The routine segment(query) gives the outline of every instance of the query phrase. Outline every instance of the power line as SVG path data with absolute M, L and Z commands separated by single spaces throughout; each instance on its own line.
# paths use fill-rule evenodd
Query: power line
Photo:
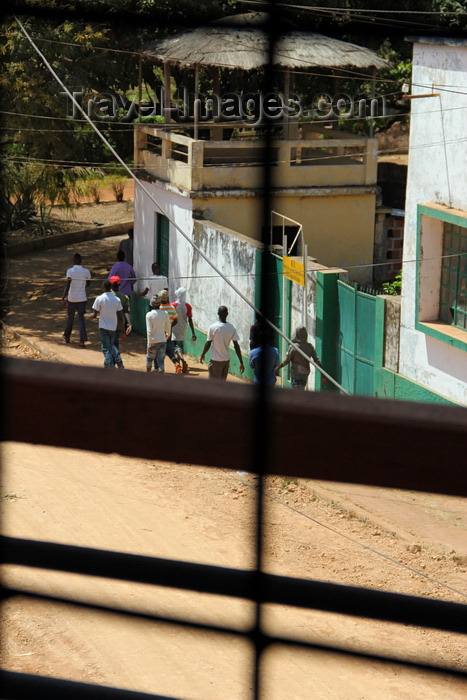
M 374 12 L 370 10 L 362 11 L 359 9 L 352 10 L 347 8 L 330 8 L 299 5 L 291 5 L 283 3 L 276 3 L 276 7 L 282 7 L 288 9 L 296 9 L 313 14 L 330 18 L 337 14 L 345 18 L 350 17 L 351 20 L 360 20 L 361 23 L 373 26 L 393 27 L 398 28 L 401 24 L 406 28 L 410 25 L 411 27 L 418 28 L 439 29 L 440 25 L 417 21 L 411 21 L 407 19 L 401 20 L 394 19 L 380 15 L 375 18 L 368 14 L 364 13 Z M 243 4 L 269 7 L 269 3 L 258 0 L 239 0 Z M 391 14 L 403 14 L 392 9 Z M 409 10 L 406 14 L 411 14 Z M 434 15 L 440 15 L 435 12 Z
M 15 127 L 2 127 L 2 131 L 26 132 L 45 133 L 66 133 L 70 135 L 77 136 L 81 136 L 96 135 L 91 131 L 80 131 L 73 129 L 48 129 Z M 123 128 L 121 129 L 113 129 L 111 133 L 124 132 L 128 132 L 131 130 Z M 130 125 L 133 127 L 133 124 Z
M 408 565 L 395 559 L 388 555 L 383 553 L 368 545 L 363 544 L 354 538 L 342 532 L 303 512 L 274 496 L 264 491 L 264 495 L 269 499 L 291 510 L 297 514 L 311 521 L 316 524 L 364 549 L 373 553 L 397 565 L 428 580 L 433 583 L 449 590 L 461 596 L 467 598 L 467 594 L 462 592 L 455 588 L 449 585 L 431 577 L 424 573 L 419 571 Z M 231 478 L 248 487 L 253 490 L 257 489 L 256 485 L 252 485 L 232 474 L 227 470 L 222 470 Z
M 443 11 L 442 13 L 439 11 L 406 10 L 384 9 L 367 9 L 359 8 L 355 9 L 338 7 L 327 7 L 282 3 L 277 2 L 276 5 L 281 7 L 299 9 L 303 9 L 307 11 L 311 11 L 318 10 L 328 12 L 336 12 L 344 14 L 350 14 L 354 13 L 365 14 L 391 14 L 430 15 L 467 15 L 467 11 Z M 259 0 L 238 0 L 244 4 L 268 4 Z
M 117 167 L 116 165 L 108 164 L 104 162 L 72 161 L 62 161 L 55 159 L 49 159 L 31 158 L 24 156 L 19 156 L 11 159 L 12 162 L 17 162 L 21 163 L 30 162 L 49 162 L 57 164 L 60 167 L 73 167 L 77 165 L 101 165 L 107 167 Z M 350 160 L 358 158 L 362 158 L 368 155 L 368 151 L 357 151 L 359 152 L 339 155 L 320 155 L 316 157 L 311 156 L 303 158 L 300 162 L 312 164 L 319 160 L 319 162 L 346 159 Z M 467 137 L 452 139 L 416 145 L 412 147 L 409 143 L 408 152 L 412 151 L 439 146 L 458 144 L 467 141 Z M 253 166 L 260 167 L 264 165 L 263 161 L 250 161 L 235 163 L 239 166 Z M 204 168 L 202 164 L 198 165 L 194 165 L 187 163 L 178 162 L 176 167 L 183 168 Z M 400 153 L 400 149 L 396 148 L 390 149 L 379 149 L 378 154 L 396 154 Z M 332 144 L 320 140 L 320 148 L 332 148 Z M 230 168 L 232 163 L 216 163 L 216 167 Z M 279 165 L 289 161 L 275 161 Z M 138 178 L 132 173 L 131 177 L 140 182 Z M 306 141 L 303 141 L 303 147 L 306 148 Z
M 26 113 L 22 113 L 0 110 L 0 114 L 30 118 L 35 118 L 49 120 L 61 121 L 65 121 L 71 124 L 85 124 L 90 123 L 85 119 L 76 119 L 69 117 L 50 116 L 46 115 L 41 115 Z M 99 119 L 99 123 L 103 125 L 106 124 L 123 124 L 126 122 L 114 120 L 103 120 Z M 129 128 L 134 126 L 134 122 L 129 122 L 128 125 Z M 18 130 L 22 130 L 19 127 Z
M 386 78 L 379 78 L 371 74 L 364 74 L 355 70 L 339 67 L 339 71 L 341 71 L 342 75 L 335 72 L 331 74 L 312 72 L 314 71 L 300 71 L 292 70 L 291 73 L 322 77 L 339 78 L 347 79 L 350 78 L 365 80 L 369 79 L 384 82 L 392 82 L 396 83 L 401 81 Z M 106 51 L 127 54 L 144 57 L 149 60 L 154 60 L 154 56 L 148 52 L 141 52 L 127 51 L 119 49 L 113 49 L 109 47 L 105 47 L 85 46 L 81 44 L 70 42 L 62 42 L 57 40 L 43 39 L 42 38 L 37 40 L 55 44 L 75 47 L 83 49 Z M 275 71 L 281 73 L 285 72 L 285 68 L 278 66 L 274 66 Z M 216 63 L 220 67 L 232 68 L 231 64 Z M 235 45 L 242 42 L 234 41 Z
M 52 40 L 43 38 L 36 38 L 36 41 L 40 41 L 83 49 L 105 51 L 120 53 L 138 56 L 154 61 L 155 59 L 154 55 L 149 52 L 139 52 L 116 49 L 108 47 L 103 47 L 84 45 L 72 42 L 64 42 L 56 40 Z M 354 70 L 339 67 L 339 70 L 348 74 L 353 74 L 356 79 L 372 79 L 375 77 L 371 74 L 362 74 Z M 316 73 L 307 71 L 302 74 L 309 75 L 313 75 L 321 77 L 336 77 L 345 78 L 350 76 L 335 74 L 337 73 L 329 74 Z M 278 66 L 274 66 L 275 71 L 280 73 L 285 72 L 285 68 Z M 220 67 L 232 68 L 231 64 L 224 64 L 219 62 L 215 64 Z M 399 82 L 395 81 L 382 79 L 375 79 L 387 82 Z M 241 45 L 241 42 L 233 40 L 235 45 Z M 298 71 L 291 71 L 295 73 Z
M 126 54 L 136 56 L 145 56 L 146 54 L 140 51 L 132 51 L 107 47 L 93 46 L 80 44 L 75 42 L 67 42 L 43 38 L 35 37 L 35 41 L 40 41 L 53 44 L 62 45 L 84 49 L 101 51 L 105 51 L 122 54 Z
M 412 259 L 407 260 L 401 259 L 394 259 L 379 263 L 369 263 L 343 267 L 338 265 L 330 266 L 322 266 L 326 272 L 365 269 L 395 265 L 404 265 L 435 261 L 441 261 L 444 259 L 467 257 L 467 252 L 456 253 L 437 256 Z M 264 276 L 269 277 L 282 277 L 285 273 L 277 271 L 278 272 L 260 273 L 255 272 L 223 275 L 224 279 L 241 278 L 248 277 L 248 278 Z M 169 276 L 171 280 L 211 279 L 218 279 L 219 275 L 184 275 L 181 274 Z M 50 277 L 35 277 L 34 280 L 30 280 L 28 284 L 37 284 L 62 283 L 64 278 Z M 143 281 L 145 282 L 153 278 L 150 276 L 138 276 L 135 278 L 125 278 L 121 277 L 121 281 Z M 23 282 L 25 277 L 14 277 L 6 275 L 0 275 L 0 279 L 4 279 L 8 281 Z M 92 282 L 102 282 L 109 279 L 108 277 L 92 277 Z M 307 267 L 305 272 L 318 272 L 321 270 L 311 267 Z

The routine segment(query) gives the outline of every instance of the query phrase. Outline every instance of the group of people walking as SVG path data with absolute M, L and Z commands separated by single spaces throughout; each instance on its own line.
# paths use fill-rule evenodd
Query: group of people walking
M 131 333 L 130 302 L 137 276 L 133 268 L 133 231 L 130 231 L 127 239 L 121 241 L 117 254 L 117 262 L 112 266 L 107 280 L 103 282 L 102 293 L 95 298 L 91 312 L 86 313 L 87 289 L 91 280 L 91 272 L 83 266 L 81 254 L 77 253 L 73 256 L 73 266 L 66 271 L 66 282 L 62 297 L 62 304 L 67 308 L 67 322 L 61 339 L 63 343 L 69 345 L 75 317 L 78 316 L 79 345 L 83 349 L 88 340 L 85 319 L 99 318 L 99 333 L 105 368 L 124 368 L 119 348 L 119 341 Z M 148 279 L 145 288 L 139 293 L 134 294 L 134 298 L 147 297 L 150 303 L 150 310 L 146 315 L 147 343 L 146 364 L 147 370 L 151 371 L 153 363 L 156 371 L 163 372 L 166 354 L 174 364 L 177 373 L 187 373 L 188 365 L 184 358 L 184 342 L 188 326 L 190 327 L 192 342 L 197 340 L 192 318 L 192 306 L 186 302 L 186 288 L 181 287 L 175 291 L 175 300 L 170 304 L 167 278 L 160 274 L 159 264 L 153 262 L 152 269 L 153 275 Z
M 91 271 L 82 265 L 82 256 L 77 252 L 73 257 L 73 266 L 67 269 L 65 285 L 62 296 L 62 304 L 67 308 L 67 322 L 61 339 L 63 343 L 69 345 L 76 313 L 78 317 L 79 345 L 83 349 L 88 339 L 85 320 L 99 317 L 99 335 L 106 368 L 124 368 L 119 349 L 119 339 L 131 331 L 129 308 L 129 299 L 137 278 L 132 265 L 125 260 L 127 254 L 132 263 L 133 253 L 133 230 L 128 233 L 128 239 L 121 241 L 117 254 L 117 261 L 110 270 L 109 277 L 102 285 L 102 292 L 94 301 L 91 312 L 86 313 L 87 289 L 91 280 Z
M 88 340 L 85 319 L 99 318 L 99 335 L 105 368 L 124 368 L 118 344 L 131 332 L 130 311 L 130 301 L 137 276 L 133 268 L 133 231 L 130 231 L 127 239 L 121 241 L 117 254 L 117 261 L 110 270 L 108 279 L 103 282 L 101 294 L 94 299 L 91 312 L 86 313 L 87 289 L 91 280 L 91 272 L 82 265 L 82 256 L 77 252 L 73 258 L 73 266 L 66 271 L 66 282 L 61 301 L 67 307 L 67 322 L 61 341 L 69 345 L 75 316 L 78 315 L 79 345 L 83 348 Z M 167 276 L 161 275 L 158 263 L 152 263 L 152 274 L 142 291 L 134 294 L 134 298 L 146 297 L 151 307 L 146 315 L 147 348 L 146 353 L 146 372 L 164 373 L 166 356 L 172 361 L 178 374 L 186 373 L 189 368 L 184 356 L 184 343 L 189 326 L 192 342 L 197 339 L 193 322 L 192 306 L 186 301 L 187 289 L 181 286 L 174 292 L 174 301 L 170 302 Z M 258 321 L 250 328 L 250 345 L 249 364 L 253 369 L 255 383 L 263 382 L 271 386 L 276 383 L 276 378 L 281 369 L 290 364 L 290 375 L 292 388 L 305 389 L 310 371 L 310 357 L 317 366 L 321 366 L 313 345 L 307 341 L 307 332 L 305 327 L 298 328 L 284 360 L 279 363 L 279 353 L 272 343 L 272 334 L 266 323 Z M 208 368 L 210 379 L 227 380 L 230 363 L 230 346 L 232 345 L 238 359 L 240 375 L 244 373 L 244 366 L 236 328 L 227 320 L 228 308 L 222 305 L 218 309 L 218 320 L 210 326 L 199 363 L 204 364 L 206 355 L 210 352 Z
M 184 343 L 188 325 L 191 329 L 191 341 L 195 342 L 197 338 L 195 333 L 192 316 L 192 306 L 186 302 L 186 295 L 187 291 L 185 287 L 180 287 L 175 292 L 175 301 L 170 304 L 168 291 L 165 287 L 151 297 L 151 309 L 146 315 L 147 346 L 146 361 L 146 371 L 150 373 L 154 365 L 154 371 L 161 373 L 165 371 L 164 365 L 166 354 L 174 364 L 176 373 L 184 373 L 188 372 L 188 366 L 184 358 Z
M 305 327 L 298 328 L 284 360 L 279 364 L 279 351 L 272 343 L 272 332 L 265 322 L 258 321 L 250 327 L 250 343 L 249 364 L 253 369 L 255 383 L 264 383 L 272 387 L 276 382 L 277 376 L 282 368 L 290 364 L 290 373 L 292 389 L 305 389 L 310 371 L 310 362 L 307 357 L 312 359 L 317 366 L 322 367 L 313 345 L 307 341 L 308 334 Z M 230 356 L 229 349 L 232 344 L 239 361 L 240 375 L 245 371 L 240 348 L 238 334 L 234 326 L 227 321 L 228 309 L 222 305 L 218 309 L 218 321 L 210 326 L 206 342 L 200 360 L 202 364 L 206 354 L 211 349 L 211 356 L 209 364 L 209 376 L 214 379 L 226 380 L 230 363 Z M 324 377 L 322 382 L 326 384 Z

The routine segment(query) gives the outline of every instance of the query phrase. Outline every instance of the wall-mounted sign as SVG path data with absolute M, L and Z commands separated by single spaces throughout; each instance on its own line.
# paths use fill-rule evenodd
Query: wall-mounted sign
M 302 286 L 305 286 L 305 273 L 304 264 L 294 259 L 289 257 L 283 256 L 283 273 L 286 278 Z

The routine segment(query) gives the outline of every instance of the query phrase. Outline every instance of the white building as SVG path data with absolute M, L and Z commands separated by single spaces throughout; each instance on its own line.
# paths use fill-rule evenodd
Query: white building
M 404 241 L 399 373 L 420 389 L 467 406 L 467 177 L 467 39 L 418 38 L 414 41 L 411 98 L 410 143 Z

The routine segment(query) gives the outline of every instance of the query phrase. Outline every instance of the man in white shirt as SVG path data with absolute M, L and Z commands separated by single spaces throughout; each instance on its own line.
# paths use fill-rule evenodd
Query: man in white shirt
M 87 299 L 86 288 L 90 283 L 91 275 L 90 271 L 82 266 L 82 258 L 80 254 L 76 253 L 73 258 L 73 267 L 69 268 L 66 273 L 67 280 L 62 297 L 62 304 L 67 305 L 68 318 L 65 330 L 62 336 L 62 342 L 66 344 L 70 344 L 70 338 L 73 327 L 74 318 L 76 311 L 78 314 L 78 323 L 80 340 L 78 345 L 83 348 L 87 339 L 88 341 L 84 317 L 86 310 L 86 305 Z
M 211 325 L 208 331 L 207 339 L 199 362 L 203 363 L 205 355 L 212 346 L 211 353 L 211 358 L 208 366 L 210 378 L 217 379 L 226 380 L 228 374 L 230 357 L 229 348 L 232 341 L 237 356 L 239 360 L 240 371 L 241 375 L 245 371 L 240 348 L 238 343 L 239 337 L 234 326 L 227 322 L 228 310 L 226 306 L 219 306 L 218 311 L 219 321 Z
M 153 275 L 148 278 L 146 285 L 143 291 L 137 294 L 135 298 L 145 297 L 150 303 L 154 295 L 156 295 L 163 290 L 168 290 L 168 281 L 166 276 L 160 275 L 160 267 L 158 263 L 154 262 L 152 265 L 152 269 Z
M 157 373 L 164 373 L 164 363 L 166 351 L 167 338 L 170 336 L 171 326 L 169 315 L 166 311 L 160 309 L 161 301 L 161 297 L 157 294 L 151 298 L 151 309 L 146 315 L 147 343 L 146 366 L 147 372 L 151 372 L 152 362 Z
M 125 323 L 122 304 L 119 298 L 111 292 L 111 284 L 109 280 L 103 282 L 103 293 L 95 299 L 92 307 L 93 311 L 85 316 L 87 318 L 96 318 L 99 314 L 99 335 L 104 356 L 104 367 L 109 370 L 115 366 L 122 370 L 124 366 L 119 351 L 115 343 L 116 334 L 120 331 L 124 333 Z
M 176 301 L 171 302 L 177 313 L 178 322 L 172 329 L 172 336 L 175 352 L 182 364 L 182 372 L 185 373 L 188 371 L 188 365 L 183 356 L 184 352 L 184 342 L 188 325 L 190 326 L 192 343 L 197 339 L 195 332 L 193 321 L 192 306 L 186 302 L 186 293 L 187 291 L 185 287 L 180 287 L 175 292 L 175 297 Z

